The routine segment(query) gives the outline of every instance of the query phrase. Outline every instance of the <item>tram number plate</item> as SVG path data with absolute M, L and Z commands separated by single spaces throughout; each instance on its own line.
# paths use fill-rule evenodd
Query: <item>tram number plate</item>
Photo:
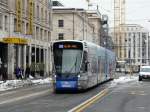
M 75 87 L 75 81 L 68 81 L 70 82 L 66 81 L 62 81 L 61 84 L 62 87 L 69 87 L 67 88 L 71 87 Z

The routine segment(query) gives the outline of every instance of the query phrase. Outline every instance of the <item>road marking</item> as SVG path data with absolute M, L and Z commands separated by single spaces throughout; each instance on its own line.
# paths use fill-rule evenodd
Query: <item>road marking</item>
M 91 105 L 99 99 L 106 95 L 108 93 L 108 89 L 105 89 L 99 93 L 91 98 L 87 100 L 79 105 L 68 111 L 69 112 L 82 112 L 83 110 Z
M 14 102 L 25 99 L 32 97 L 34 97 L 42 95 L 47 93 L 51 91 L 50 90 L 46 90 L 41 92 L 31 94 L 24 96 L 19 97 L 10 99 L 8 100 L 2 101 L 1 100 L 0 105 Z
M 147 95 L 145 92 L 146 91 L 132 91 L 128 93 L 131 95 L 142 95 L 140 96 L 144 95 L 142 96 Z
M 132 91 L 128 94 L 135 95 L 137 93 L 134 91 Z
M 0 96 L 10 95 L 9 94 L 17 93 L 17 91 L 11 91 L 13 92 L 1 93 Z
M 135 108 L 141 109 L 145 109 L 145 107 L 140 106 L 142 107 L 137 107 Z

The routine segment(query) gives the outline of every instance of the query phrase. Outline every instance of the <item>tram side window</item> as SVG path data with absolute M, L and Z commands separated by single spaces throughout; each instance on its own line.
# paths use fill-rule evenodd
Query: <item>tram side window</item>
M 82 69 L 83 73 L 87 72 L 88 68 L 88 63 L 87 56 L 87 52 L 85 50 L 83 56 L 83 61 L 81 71 Z

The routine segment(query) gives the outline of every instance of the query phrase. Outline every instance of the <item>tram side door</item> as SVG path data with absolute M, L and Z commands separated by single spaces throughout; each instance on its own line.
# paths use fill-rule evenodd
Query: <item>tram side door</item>
M 101 82 L 102 78 L 102 63 L 101 56 L 98 56 L 98 68 L 97 72 L 98 76 L 98 83 Z

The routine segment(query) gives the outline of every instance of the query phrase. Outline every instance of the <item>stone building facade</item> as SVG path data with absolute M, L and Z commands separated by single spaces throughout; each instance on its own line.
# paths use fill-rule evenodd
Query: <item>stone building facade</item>
M 94 35 L 93 42 L 98 45 L 100 45 L 101 37 L 102 39 L 101 35 L 102 37 L 101 33 L 102 27 L 102 17 L 101 13 L 97 10 L 88 10 L 87 13 L 88 13 L 88 17 L 89 21 L 94 27 Z
M 123 25 L 122 28 L 124 28 L 124 33 L 123 31 L 121 35 L 124 35 L 124 39 L 126 40 L 121 40 L 125 42 L 123 48 L 124 54 L 123 58 L 128 64 L 137 65 L 149 65 L 150 63 L 150 57 L 149 53 L 150 49 L 149 44 L 150 40 L 149 35 L 149 31 L 147 30 L 143 27 L 139 25 L 135 24 L 125 24 L 127 25 Z M 113 30 L 114 32 L 113 28 L 111 31 L 111 35 L 113 36 Z M 114 43 L 116 42 L 115 38 L 112 39 L 114 39 Z M 118 44 L 117 47 L 119 46 Z
M 53 8 L 53 25 L 52 40 L 61 40 L 65 39 L 70 40 L 86 40 L 92 42 L 94 42 L 94 27 L 89 21 L 88 17 L 88 13 L 83 9 L 70 8 L 66 8 L 62 7 L 64 8 Z
M 51 16 L 52 18 L 51 11 L 51 4 L 50 0 L 0 0 L 0 33 L 0 47 L 1 45 L 0 52 L 0 58 L 1 64 L 5 64 L 7 65 L 7 69 L 8 77 L 11 79 L 15 78 L 14 75 L 14 71 L 17 66 L 23 68 L 25 72 L 26 66 L 30 66 L 32 71 L 33 75 L 38 74 L 42 72 L 42 76 L 46 74 L 49 74 L 51 68 L 50 63 L 50 52 L 51 30 Z

